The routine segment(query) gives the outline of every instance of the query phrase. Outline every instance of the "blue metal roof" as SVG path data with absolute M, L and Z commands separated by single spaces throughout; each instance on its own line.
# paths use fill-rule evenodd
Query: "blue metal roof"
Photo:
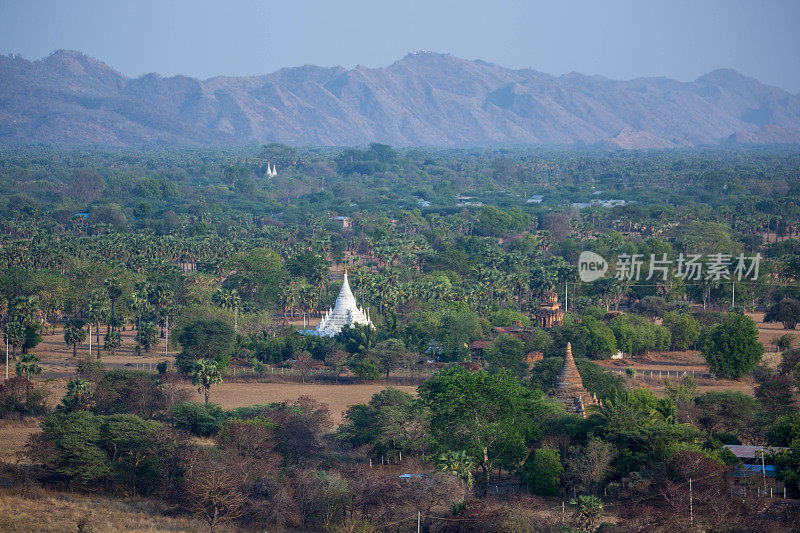
M 737 466 L 732 473 L 735 476 L 764 475 L 768 477 L 776 477 L 776 471 L 774 465 L 766 465 L 763 467 L 760 465 L 743 464 Z

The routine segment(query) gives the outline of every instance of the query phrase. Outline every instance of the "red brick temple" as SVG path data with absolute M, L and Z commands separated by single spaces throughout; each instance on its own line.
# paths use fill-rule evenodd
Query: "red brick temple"
M 539 327 L 547 329 L 563 324 L 564 312 L 559 301 L 556 293 L 552 290 L 545 293 L 539 308 L 535 316 L 535 321 Z
M 590 394 L 583 385 L 582 380 L 574 361 L 571 349 L 571 343 L 567 343 L 563 366 L 558 378 L 556 390 L 556 398 L 564 405 L 567 412 L 578 414 L 586 418 L 588 405 L 599 405 L 596 395 Z

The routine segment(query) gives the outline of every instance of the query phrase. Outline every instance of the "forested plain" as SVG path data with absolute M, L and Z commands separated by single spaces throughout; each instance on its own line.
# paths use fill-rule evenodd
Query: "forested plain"
M 295 148 L 279 145 L 232 148 L 0 148 L 0 322 L 17 376 L 0 384 L 0 417 L 41 417 L 41 429 L 25 447 L 23 464 L 7 467 L 6 477 L 61 490 L 156 498 L 209 524 L 252 530 L 274 527 L 336 531 L 395 531 L 420 526 L 437 531 L 535 531 L 788 530 L 798 526 L 795 508 L 765 511 L 762 497 L 732 492 L 729 478 L 739 462 L 723 444 L 771 445 L 787 449 L 771 459 L 790 497 L 797 497 L 800 478 L 800 416 L 796 407 L 800 354 L 789 334 L 777 341 L 780 364 L 764 365 L 753 312 L 792 331 L 800 320 L 800 152 L 791 148 L 624 151 L 517 149 L 401 149 L 374 144 L 355 148 Z M 347 410 L 342 425 L 334 428 L 328 408 L 310 399 L 227 410 L 209 400 L 209 392 L 237 368 L 261 374 L 277 366 L 305 375 L 320 367 L 336 383 L 386 380 L 401 373 L 421 375 L 416 396 L 390 388 Z M 666 351 L 700 351 L 714 379 L 754 381 L 754 396 L 731 390 L 699 390 L 691 376 L 666 382 L 659 395 L 597 365 L 621 351 L 627 357 Z M 674 261 L 682 254 L 761 256 L 759 271 L 746 280 L 724 277 L 648 279 L 650 255 Z M 358 302 L 369 310 L 376 329 L 357 326 L 329 339 L 297 333 L 335 303 L 345 267 Z M 48 407 L 37 345 L 57 328 L 73 352 L 77 373 L 55 409 Z M 551 395 L 569 342 L 585 386 L 601 401 L 584 417 L 568 413 Z M 642 280 L 610 277 L 591 283 L 579 281 L 577 258 L 586 249 L 608 259 L 643 254 Z M 110 367 L 126 331 L 135 331 L 135 353 L 153 353 L 168 340 L 176 355 L 153 373 Z M 534 325 L 541 302 L 553 290 L 567 307 L 563 323 L 547 330 Z M 385 461 L 425 475 L 405 479 L 371 466 Z M 515 481 L 514 495 L 491 494 L 490 486 L 503 478 Z M 490 341 L 479 359 L 469 349 L 478 340 Z M 89 334 L 95 338 L 91 359 L 80 349 Z M 523 357 L 532 352 L 545 357 L 532 366 Z M 518 335 L 496 334 L 513 325 Z M 693 479 L 691 507 L 685 492 Z

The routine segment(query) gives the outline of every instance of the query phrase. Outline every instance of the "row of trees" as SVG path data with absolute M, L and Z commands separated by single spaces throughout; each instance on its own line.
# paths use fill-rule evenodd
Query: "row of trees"
M 213 526 L 223 521 L 302 528 L 379 526 L 417 514 L 428 524 L 441 517 L 479 523 L 482 531 L 556 527 L 561 514 L 528 514 L 543 503 L 528 497 L 505 503 L 482 497 L 496 475 L 513 475 L 538 496 L 549 496 L 575 492 L 573 525 L 593 529 L 602 518 L 603 500 L 636 506 L 635 512 L 617 511 L 626 528 L 655 528 L 665 519 L 679 529 L 685 526 L 683 489 L 694 478 L 694 524 L 727 524 L 780 531 L 781 522 L 762 521 L 757 503 L 729 497 L 725 475 L 737 460 L 721 446 L 722 442 L 766 443 L 791 449 L 777 460 L 780 475 L 792 485 L 798 480 L 797 447 L 800 443 L 796 411 L 776 398 L 765 377 L 755 398 L 733 391 L 698 393 L 694 380 L 667 381 L 665 399 L 643 389 L 626 390 L 621 380 L 582 358 L 577 361 L 586 386 L 604 401 L 587 419 L 568 414 L 540 386 L 553 358 L 546 358 L 523 380 L 503 369 L 471 372 L 456 365 L 445 368 L 419 387 L 417 396 L 389 388 L 377 394 L 367 404 L 350 406 L 333 439 L 325 437 L 333 428 L 326 408 L 310 400 L 226 410 L 213 404 L 187 402 L 188 394 L 181 379 L 168 371 L 157 376 L 129 370 L 104 371 L 99 363 L 88 363 L 81 368 L 82 377 L 72 381 L 55 414 L 48 416 L 26 450 L 44 480 L 66 483 L 77 490 L 119 490 L 165 498 Z M 426 474 L 404 482 L 369 464 L 368 457 L 404 462 L 408 470 Z M 196 383 L 202 392 L 210 382 L 201 377 L 214 364 L 204 361 L 193 369 Z M 194 444 L 184 433 L 213 438 L 211 446 Z M 525 516 L 529 523 L 525 527 L 511 519 Z

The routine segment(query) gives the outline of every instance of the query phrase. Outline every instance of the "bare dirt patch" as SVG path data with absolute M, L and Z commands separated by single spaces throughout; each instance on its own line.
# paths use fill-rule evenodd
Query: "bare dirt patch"
M 32 350 L 42 361 L 43 375 L 47 377 L 60 377 L 73 372 L 78 359 L 88 357 L 92 359 L 96 358 L 97 348 L 97 340 L 93 332 L 92 351 L 90 355 L 88 340 L 77 346 L 77 358 L 73 357 L 72 347 L 66 344 L 63 339 L 63 326 L 57 326 L 53 334 L 44 335 L 41 343 Z M 166 360 L 170 362 L 174 362 L 175 349 L 170 349 L 168 355 L 165 352 L 164 339 L 159 339 L 158 345 L 149 353 L 142 352 L 139 356 L 135 352 L 134 330 L 122 331 L 122 344 L 113 355 L 106 351 L 101 351 L 101 360 L 109 367 L 119 367 L 136 364 L 155 367 L 157 363 Z M 101 344 L 106 328 L 101 326 L 100 331 Z M 11 366 L 15 365 L 12 360 Z
M 632 367 L 642 371 L 663 371 L 698 372 L 709 373 L 708 366 L 699 351 L 687 351 L 683 352 L 675 351 L 668 351 L 664 352 L 649 352 L 643 356 L 614 360 L 608 360 L 598 361 L 598 363 L 606 368 L 620 370 L 628 367 Z
M 306 384 L 284 383 L 223 383 L 213 387 L 211 391 L 210 400 L 220 404 L 227 409 L 276 402 L 295 400 L 302 396 L 309 396 L 324 404 L 328 405 L 333 420 L 336 425 L 341 424 L 343 412 L 351 405 L 368 402 L 374 394 L 388 387 L 384 384 Z M 394 386 L 393 388 L 416 394 L 416 386 Z
M 704 379 L 696 379 L 698 394 L 715 391 L 735 391 L 754 396 L 754 383 L 752 379 L 746 378 L 739 381 L 729 380 L 720 380 Z M 626 383 L 628 387 L 644 387 L 651 390 L 661 397 L 665 396 L 665 379 L 669 379 L 673 383 L 680 382 L 679 378 L 672 377 L 668 378 L 655 378 L 637 376 L 636 379 L 626 378 Z

